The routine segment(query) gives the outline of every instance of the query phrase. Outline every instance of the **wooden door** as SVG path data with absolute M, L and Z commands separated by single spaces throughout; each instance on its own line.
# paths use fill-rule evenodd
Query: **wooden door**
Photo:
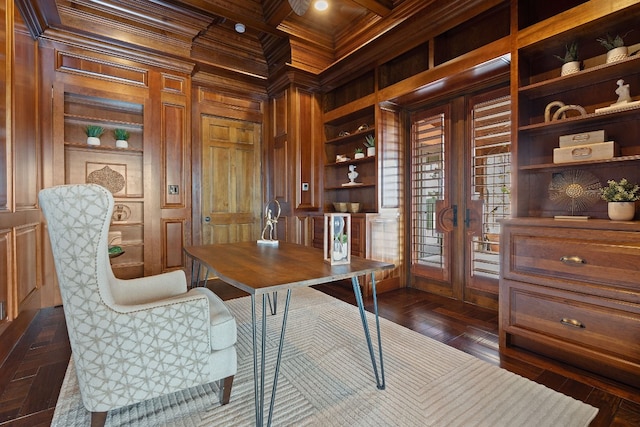
M 476 291 L 497 296 L 500 264 L 499 258 L 501 226 L 499 221 L 511 216 L 511 103 L 506 88 L 472 97 L 468 103 L 469 145 L 467 152 L 466 170 L 471 172 L 469 185 L 465 188 L 466 193 L 465 228 L 466 226 L 465 247 L 467 261 L 465 268 L 465 288 L 469 290 L 467 294 Z
M 203 144 L 202 163 L 202 242 L 206 244 L 248 241 L 258 239 L 261 231 L 262 190 L 261 177 L 261 137 L 260 124 L 210 116 L 202 116 L 202 140 Z
M 451 109 L 449 105 L 442 105 L 415 113 L 411 117 L 410 182 L 411 189 L 410 208 L 410 264 L 411 282 L 420 288 L 436 293 L 451 296 L 455 295 L 452 271 L 453 262 L 452 253 L 454 233 L 458 225 L 458 208 L 455 202 L 454 185 L 452 178 L 452 161 L 456 158 L 452 155 L 451 132 Z
M 492 91 L 476 96 L 460 96 L 440 105 L 411 114 L 410 184 L 411 188 L 410 209 L 410 280 L 417 288 L 490 307 L 496 307 L 498 288 L 500 219 L 510 216 L 510 101 L 505 88 L 497 92 Z

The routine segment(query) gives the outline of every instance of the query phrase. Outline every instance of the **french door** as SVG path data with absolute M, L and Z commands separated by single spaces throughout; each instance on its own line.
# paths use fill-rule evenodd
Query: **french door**
M 490 306 L 494 305 L 498 293 L 500 219 L 510 216 L 510 102 L 506 88 L 472 97 L 459 97 L 442 104 L 411 114 L 410 183 L 410 280 L 418 288 L 459 299 Z

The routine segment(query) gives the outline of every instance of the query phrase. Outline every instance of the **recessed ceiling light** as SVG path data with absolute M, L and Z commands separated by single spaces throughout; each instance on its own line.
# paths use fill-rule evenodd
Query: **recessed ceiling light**
M 235 28 L 236 32 L 240 33 L 244 33 L 246 29 L 244 24 L 240 23 L 236 23 L 235 26 Z
M 323 11 L 327 10 L 329 5 L 327 0 L 317 0 L 314 4 L 315 9 L 319 11 Z

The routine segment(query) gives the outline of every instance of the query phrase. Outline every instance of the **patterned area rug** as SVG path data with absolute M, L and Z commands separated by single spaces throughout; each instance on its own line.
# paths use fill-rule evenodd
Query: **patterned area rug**
M 384 319 L 381 323 L 386 381 L 386 390 L 379 391 L 376 386 L 357 308 L 310 288 L 304 288 L 293 291 L 275 405 L 274 426 L 491 426 L 527 426 L 538 427 L 587 426 L 597 413 L 597 409 Z M 227 302 L 238 320 L 238 373 L 235 378 L 230 404 L 222 406 L 218 403 L 216 385 L 198 387 L 109 412 L 106 426 L 249 426 L 255 424 L 250 299 L 246 297 Z M 53 418 L 53 426 L 89 426 L 90 415 L 82 406 L 72 361 L 67 372 Z M 279 313 L 268 320 L 267 379 L 272 379 L 284 298 L 280 296 Z M 369 314 L 370 328 L 375 331 L 374 317 Z

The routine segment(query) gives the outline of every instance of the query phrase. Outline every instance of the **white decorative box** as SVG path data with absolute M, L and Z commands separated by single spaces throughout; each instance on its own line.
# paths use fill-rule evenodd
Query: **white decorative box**
M 606 135 L 605 130 L 599 130 L 583 133 L 559 136 L 559 145 L 561 148 L 566 147 L 589 144 L 597 143 L 601 143 L 606 141 Z
M 553 163 L 567 163 L 594 160 L 601 160 L 610 159 L 618 155 L 619 151 L 617 144 L 613 141 L 606 142 L 572 146 L 559 148 L 554 148 L 553 159 Z

